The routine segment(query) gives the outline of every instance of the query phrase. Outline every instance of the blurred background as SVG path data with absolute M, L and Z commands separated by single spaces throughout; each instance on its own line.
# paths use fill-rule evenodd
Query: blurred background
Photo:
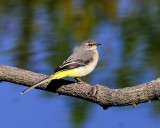
M 100 60 L 94 72 L 83 79 L 87 82 L 93 85 L 98 84 L 105 85 L 111 88 L 119 88 L 137 85 L 157 78 L 160 74 L 160 1 L 158 0 L 97 0 L 48 0 L 0 0 L 0 64 L 13 66 L 49 75 L 53 73 L 54 69 L 59 65 L 71 54 L 73 49 L 80 44 L 83 40 L 92 39 L 102 44 L 98 49 L 100 54 Z M 97 105 L 86 101 L 71 97 L 64 96 L 60 96 L 35 89 L 24 95 L 19 93 L 27 87 L 16 85 L 12 83 L 2 82 L 0 88 L 0 127 L 9 128 L 26 128 L 30 127 L 47 128 L 95 128 L 99 127 L 118 128 L 133 128 L 137 127 L 146 128 L 160 128 L 160 102 L 158 101 L 137 105 L 134 109 L 132 106 L 124 107 L 114 107 L 104 110 Z

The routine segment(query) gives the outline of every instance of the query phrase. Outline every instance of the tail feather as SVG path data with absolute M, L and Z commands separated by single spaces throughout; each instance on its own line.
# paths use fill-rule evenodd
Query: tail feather
M 32 86 L 26 89 L 22 92 L 20 93 L 23 94 L 27 92 L 36 87 L 38 87 L 38 86 L 51 81 L 53 80 L 53 76 L 52 78 L 51 76 L 43 80 Z

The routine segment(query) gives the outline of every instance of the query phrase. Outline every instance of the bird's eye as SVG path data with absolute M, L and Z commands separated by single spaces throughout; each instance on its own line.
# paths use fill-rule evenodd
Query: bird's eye
M 89 42 L 88 46 L 92 46 L 91 42 L 90 44 Z

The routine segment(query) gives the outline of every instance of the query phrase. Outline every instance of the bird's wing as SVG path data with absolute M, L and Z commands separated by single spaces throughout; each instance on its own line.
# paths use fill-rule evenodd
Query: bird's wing
M 80 67 L 84 66 L 90 62 L 89 60 L 82 60 L 79 59 L 75 60 L 68 60 L 64 61 L 64 63 L 58 67 L 55 71 L 56 72 L 67 70 L 68 70 Z
M 72 54 L 67 60 L 63 62 L 63 64 L 58 67 L 55 71 L 56 72 L 60 71 L 73 69 L 75 68 L 84 66 L 91 62 L 93 59 L 93 52 L 91 51 L 83 52 L 80 50 L 76 51 L 78 52 Z

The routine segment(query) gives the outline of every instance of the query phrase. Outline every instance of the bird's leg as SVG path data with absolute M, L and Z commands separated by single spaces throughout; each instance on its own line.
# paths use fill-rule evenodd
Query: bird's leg
M 85 82 L 81 79 L 79 77 L 75 77 L 75 80 L 81 85 L 83 85 Z

